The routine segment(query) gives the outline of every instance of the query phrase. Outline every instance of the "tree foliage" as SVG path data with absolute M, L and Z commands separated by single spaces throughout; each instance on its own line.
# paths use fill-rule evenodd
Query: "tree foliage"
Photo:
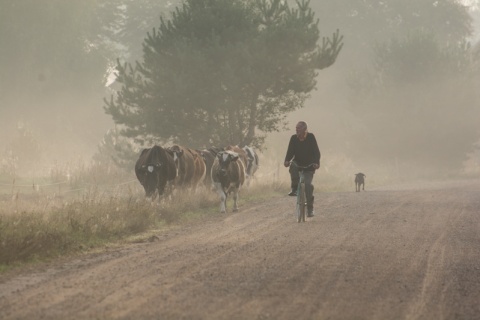
M 127 139 L 119 134 L 118 130 L 112 129 L 107 131 L 98 146 L 97 151 L 93 156 L 93 160 L 97 165 L 107 167 L 113 164 L 118 167 L 127 171 L 130 171 L 134 166 L 138 158 L 139 151 L 131 140 Z
M 302 107 L 309 92 L 315 88 L 317 71 L 333 64 L 342 47 L 342 38 L 337 31 L 331 38 L 324 38 L 320 44 L 318 25 L 308 1 L 299 1 L 294 8 L 279 0 L 258 0 L 252 1 L 228 0 L 189 0 L 175 10 L 169 20 L 161 18 L 160 26 L 147 35 L 143 45 L 143 60 L 132 65 L 118 62 L 118 82 L 123 86 L 109 101 L 105 100 L 107 113 L 111 115 L 115 122 L 124 126 L 122 133 L 143 143 L 159 139 L 194 146 L 231 143 L 261 145 L 262 137 L 259 131 L 264 133 L 279 130 L 287 113 Z
M 104 32 L 102 32 L 102 39 L 116 55 L 112 61 L 114 67 L 115 65 L 115 58 L 119 56 L 121 60 L 140 60 L 142 56 L 142 43 L 148 31 L 158 24 L 159 16 L 173 9 L 175 5 L 179 4 L 182 0 L 104 0 L 98 3 L 98 8 L 99 14 L 104 22 Z
M 472 21 L 467 8 L 458 1 L 450 0 L 338 0 L 334 1 L 312 1 L 312 8 L 316 11 L 324 29 L 329 30 L 341 29 L 349 44 L 342 53 L 343 59 L 347 59 L 354 63 L 364 64 L 371 56 L 371 49 L 375 44 L 387 41 L 393 37 L 402 37 L 414 30 L 424 30 L 436 35 L 437 40 L 443 43 L 454 43 L 472 34 Z M 351 64 L 343 65 L 350 68 Z
M 9 102 L 29 95 L 36 103 L 40 99 L 50 99 L 52 94 L 56 95 L 60 92 L 71 94 L 94 90 L 98 93 L 104 82 L 107 55 L 99 37 L 104 23 L 99 15 L 96 1 L 92 0 L 77 2 L 71 2 L 60 0 L 47 0 L 43 1 L 27 0 L 20 1 L 4 1 L 1 6 L 0 15 L 0 64 L 2 71 L 0 75 L 0 98 Z M 28 94 L 18 95 L 18 88 L 25 88 Z
M 467 8 L 461 1 L 447 0 L 340 0 L 336 1 L 319 1 L 312 3 L 326 31 L 339 27 L 349 43 L 342 52 L 339 68 L 335 68 L 341 86 L 347 81 L 348 90 L 343 92 L 348 98 L 348 103 L 337 107 L 345 108 L 352 121 L 345 121 L 343 141 L 336 141 L 351 158 L 396 165 L 404 173 L 412 172 L 416 168 L 435 171 L 458 170 L 474 142 L 478 140 L 478 95 L 475 88 L 479 86 L 478 60 L 466 41 L 472 34 L 472 19 Z
M 39 141 L 49 141 L 42 144 L 49 150 L 45 153 L 44 162 L 57 157 L 61 150 L 72 148 L 74 152 L 65 152 L 61 155 L 88 150 L 99 140 L 96 134 L 100 135 L 104 131 L 102 127 L 109 120 L 102 112 L 102 98 L 106 93 L 105 87 L 108 62 L 116 60 L 103 41 L 110 31 L 108 17 L 103 15 L 98 1 L 94 0 L 71 1 L 57 0 L 22 0 L 20 1 L 1 1 L 0 10 L 0 86 L 0 135 L 6 138 L 0 141 L 0 148 L 7 147 L 5 144 L 15 130 L 15 124 L 20 121 L 29 124 Z
M 468 42 L 461 42 L 453 44 L 443 44 L 432 33 L 419 31 L 400 38 L 395 38 L 376 47 L 374 63 L 371 68 L 360 73 L 350 84 L 353 90 L 351 110 L 363 125 L 356 138 L 364 141 L 362 150 L 354 150 L 360 154 L 365 154 L 389 161 L 395 159 L 406 166 L 419 165 L 437 170 L 458 170 L 479 138 L 478 121 L 480 117 L 477 92 L 480 77 L 479 56 L 474 54 Z

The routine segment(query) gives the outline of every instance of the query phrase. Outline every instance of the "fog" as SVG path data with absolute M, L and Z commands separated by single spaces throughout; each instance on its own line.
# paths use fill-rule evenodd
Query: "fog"
M 375 23 L 364 20 L 353 28 L 343 21 L 328 19 L 328 10 L 320 14 L 320 27 L 324 36 L 330 34 L 336 26 L 345 34 L 345 46 L 334 66 L 319 72 L 317 89 L 313 92 L 305 107 L 289 115 L 289 131 L 270 135 L 269 146 L 283 159 L 286 144 L 298 120 L 308 121 L 310 131 L 316 135 L 322 154 L 322 167 L 331 168 L 340 176 L 350 180 L 355 172 L 369 172 L 372 177 L 379 176 L 391 178 L 412 177 L 430 178 L 461 174 L 480 174 L 479 130 L 480 118 L 480 96 L 476 87 L 480 85 L 478 68 L 471 65 L 472 77 L 467 80 L 460 80 L 457 73 L 442 74 L 434 72 L 435 76 L 416 82 L 413 75 L 411 81 L 396 81 L 394 89 L 381 88 L 388 91 L 374 94 L 366 100 L 352 93 L 349 83 L 353 73 L 359 72 L 376 63 L 374 46 L 364 46 L 366 39 L 357 39 L 356 30 L 368 29 L 373 30 Z M 480 25 L 480 13 L 477 2 L 471 0 L 469 13 L 472 20 L 472 31 L 467 38 L 477 56 L 479 51 Z M 416 73 L 415 66 L 403 66 L 406 72 Z M 375 30 L 380 39 L 389 32 L 383 30 Z M 447 34 L 436 34 L 437 38 L 448 38 Z M 364 81 L 376 81 L 375 77 Z M 317 8 L 326 7 L 317 3 Z M 436 20 L 430 17 L 425 20 Z M 322 21 L 326 22 L 322 29 Z
M 268 133 L 262 155 L 281 162 L 297 121 L 305 120 L 316 137 L 322 154 L 322 169 L 327 173 L 337 172 L 341 176 L 348 177 L 359 171 L 372 175 L 388 175 L 395 178 L 403 174 L 420 175 L 433 167 L 443 171 L 480 174 L 480 156 L 478 151 L 480 120 L 480 67 L 479 50 L 480 14 L 475 1 L 468 12 L 472 18 L 469 35 L 460 26 L 449 29 L 443 24 L 435 30 L 445 31 L 435 35 L 441 49 L 450 37 L 458 41 L 464 34 L 471 43 L 471 57 L 452 61 L 452 71 L 448 71 L 443 58 L 422 57 L 423 51 L 403 51 L 403 56 L 412 54 L 411 65 L 402 65 L 404 59 L 389 56 L 380 61 L 376 45 L 388 43 L 393 37 L 408 38 L 409 32 L 383 29 L 381 22 L 371 19 L 363 12 L 352 11 L 342 20 L 340 15 L 330 16 L 336 5 L 313 1 L 311 5 L 320 19 L 319 27 L 322 36 L 330 36 L 338 27 L 344 36 L 344 47 L 334 65 L 318 72 L 317 85 L 304 107 L 288 115 L 285 130 L 277 133 Z M 79 162 L 90 163 L 107 131 L 115 127 L 113 121 L 105 112 L 103 98 L 109 98 L 115 88 L 103 86 L 117 57 L 132 60 L 140 54 L 142 33 L 158 25 L 155 17 L 170 11 L 174 2 L 164 1 L 160 11 L 142 11 L 153 25 L 131 33 L 137 37 L 128 54 L 126 47 L 114 48 L 115 54 L 106 55 L 106 48 L 112 49 L 113 44 L 96 35 L 105 27 L 93 22 L 86 32 L 92 42 L 74 43 L 76 34 L 72 31 L 81 24 L 71 25 L 72 17 L 77 18 L 65 4 L 52 14 L 52 9 L 35 5 L 35 1 L 19 1 L 20 7 L 29 5 L 41 9 L 36 15 L 25 17 L 26 8 L 14 8 L 16 1 L 0 0 L 0 11 L 19 15 L 8 18 L 1 14 L 0 51 L 2 68 L 0 101 L 0 177 L 7 177 L 14 167 L 17 175 L 41 175 L 49 171 L 53 166 L 64 163 Z M 79 14 L 82 19 L 89 17 L 94 1 L 86 1 Z M 421 18 L 432 23 L 439 23 L 433 16 L 421 10 Z M 77 50 L 98 52 L 86 58 L 73 53 Z M 414 74 L 429 61 L 433 61 L 431 68 Z M 37 32 L 23 26 L 27 20 L 31 26 L 37 26 Z M 421 78 L 426 70 L 432 71 L 430 75 Z M 52 15 L 56 18 L 55 24 L 48 20 Z M 346 19 L 363 14 L 361 19 Z M 465 61 L 468 65 L 456 67 Z

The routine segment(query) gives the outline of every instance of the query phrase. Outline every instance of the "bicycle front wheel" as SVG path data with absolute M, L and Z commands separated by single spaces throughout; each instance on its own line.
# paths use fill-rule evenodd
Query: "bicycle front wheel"
M 306 206 L 305 183 L 301 183 L 300 185 L 299 192 L 297 198 L 297 221 L 298 223 L 303 222 L 305 222 Z

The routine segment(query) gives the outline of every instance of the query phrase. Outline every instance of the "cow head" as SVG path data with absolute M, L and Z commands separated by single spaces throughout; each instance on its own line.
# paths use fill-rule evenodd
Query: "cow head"
M 176 145 L 172 146 L 173 147 L 168 148 L 168 152 L 172 155 L 175 165 L 178 171 L 180 159 L 184 155 L 184 151 L 180 146 Z
M 215 158 L 216 152 L 214 153 L 206 149 L 202 149 L 204 150 L 196 150 L 200 155 L 203 159 L 206 165 L 210 164 L 210 167 L 213 162 Z
M 208 159 L 208 154 L 207 156 L 208 151 L 204 150 L 195 150 L 199 153 L 197 154 L 200 154 L 204 162 L 207 163 Z
M 151 162 L 153 163 L 148 163 L 141 166 L 139 172 L 140 177 L 146 193 L 146 196 L 149 197 L 153 196 L 157 188 L 158 176 L 163 165 L 161 162 Z
M 184 155 L 184 149 L 177 145 L 173 145 L 175 146 L 170 147 L 167 149 L 167 153 L 168 153 L 172 156 L 176 171 L 176 176 L 177 178 L 180 174 L 181 168 L 181 163 L 180 165 L 181 159 Z
M 238 160 L 239 156 L 238 154 L 232 151 L 220 151 L 222 152 L 218 152 L 216 156 L 218 160 L 219 166 L 218 172 L 221 177 L 227 175 L 229 166 L 231 162 L 236 161 Z
M 176 145 L 173 146 L 169 148 L 169 149 L 173 155 L 174 159 L 174 161 L 178 162 L 178 159 L 183 156 L 184 151 L 180 146 Z

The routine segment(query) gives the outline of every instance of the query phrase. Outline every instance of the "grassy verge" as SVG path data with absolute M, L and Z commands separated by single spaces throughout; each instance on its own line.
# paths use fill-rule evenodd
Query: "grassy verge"
M 54 207 L 47 211 L 40 209 L 24 210 L 14 213 L 6 212 L 3 207 L 0 214 L 0 269 L 6 269 L 22 263 L 43 260 L 91 248 L 97 247 L 109 242 L 118 240 L 135 233 L 143 232 L 158 222 L 156 210 L 146 202 L 131 198 L 117 198 L 93 200 L 87 198 L 63 204 L 58 207 Z
M 78 253 L 122 242 L 135 242 L 144 241 L 162 229 L 201 219 L 213 215 L 219 215 L 219 198 L 216 193 L 205 188 L 195 191 L 178 191 L 169 197 L 161 200 L 150 201 L 145 199 L 143 191 L 136 183 L 114 191 L 95 187 L 83 191 L 77 194 L 62 192 L 52 193 L 54 190 L 4 194 L 0 198 L 0 272 L 22 265 Z M 248 203 L 260 202 L 271 198 L 285 195 L 290 189 L 287 169 L 280 175 L 260 178 L 249 186 L 244 186 L 240 192 L 239 204 L 242 208 Z M 315 192 L 333 192 L 354 190 L 352 174 L 340 177 L 331 175 L 326 172 L 320 172 L 315 178 Z M 232 207 L 232 200 L 230 196 L 227 203 L 227 209 Z M 375 184 L 384 180 L 378 178 Z
M 176 224 L 180 224 L 214 214 L 219 214 L 219 196 L 211 190 L 200 189 L 195 192 L 177 192 L 166 199 L 151 201 L 144 198 L 142 193 L 109 195 L 94 190 L 72 200 L 56 199 L 52 196 L 35 197 L 16 194 L 10 199 L 2 201 L 0 209 L 0 272 L 28 263 L 47 260 L 66 255 L 78 253 L 121 241 L 137 241 L 148 237 L 151 233 Z M 265 184 L 254 184 L 241 190 L 240 197 L 240 204 L 261 201 L 278 195 L 288 189 L 285 184 L 272 182 Z M 230 197 L 227 205 L 232 206 Z

